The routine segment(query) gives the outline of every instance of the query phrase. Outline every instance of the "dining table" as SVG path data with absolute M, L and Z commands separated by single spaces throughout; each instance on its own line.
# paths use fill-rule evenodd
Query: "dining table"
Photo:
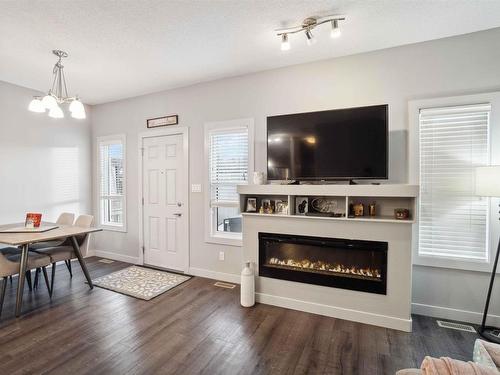
M 78 238 L 95 232 L 102 231 L 102 229 L 93 227 L 81 227 L 69 225 L 62 225 L 44 222 L 43 226 L 51 229 L 39 232 L 17 230 L 17 228 L 22 228 L 25 224 L 9 224 L 0 226 L 0 244 L 8 245 L 20 248 L 21 253 L 19 265 L 19 275 L 17 288 L 15 316 L 19 317 L 21 313 L 25 278 L 27 267 L 28 254 L 30 245 L 39 242 L 69 239 L 74 250 L 75 255 L 79 263 L 87 281 L 90 289 L 93 289 L 93 284 L 91 278 L 80 250 Z

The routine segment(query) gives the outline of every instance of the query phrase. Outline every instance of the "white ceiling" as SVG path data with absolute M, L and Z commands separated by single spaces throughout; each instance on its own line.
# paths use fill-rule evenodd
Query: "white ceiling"
M 49 52 L 55 48 L 66 50 L 70 55 L 65 64 L 70 94 L 79 94 L 84 102 L 91 104 L 101 103 L 210 80 L 318 60 L 472 32 L 500 26 L 500 0 L 486 0 L 295 0 L 137 0 L 133 1 L 89 0 L 72 1 L 60 0 L 2 0 L 0 8 L 0 80 L 44 91 L 51 85 L 51 70 L 56 58 Z M 346 14 L 348 19 L 342 25 L 343 35 L 337 40 L 329 39 L 329 24 L 315 30 L 318 42 L 309 48 L 303 35 L 290 36 L 292 49 L 285 53 L 280 51 L 280 42 L 273 29 L 298 24 L 308 15 Z

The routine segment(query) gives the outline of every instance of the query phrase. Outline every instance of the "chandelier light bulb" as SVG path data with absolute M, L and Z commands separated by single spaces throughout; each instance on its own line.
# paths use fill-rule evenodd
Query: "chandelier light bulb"
M 69 108 L 70 112 L 85 112 L 84 109 L 84 107 L 81 101 L 77 98 L 76 97 L 70 104 Z
M 44 105 L 43 105 L 40 97 L 34 97 L 31 101 L 29 105 L 28 110 L 34 112 L 38 113 L 42 113 L 45 112 L 45 108 Z
M 49 117 L 56 118 L 56 119 L 63 118 L 64 118 L 64 114 L 61 108 L 56 104 L 56 106 L 50 109 L 49 113 Z
M 79 119 L 84 119 L 86 118 L 86 114 L 84 109 L 83 106 L 81 110 L 72 111 L 71 116 L 72 118 Z
M 290 50 L 290 43 L 288 39 L 288 35 L 287 34 L 283 34 L 282 36 L 281 43 L 281 49 L 282 51 L 286 51 Z
M 42 101 L 43 107 L 50 110 L 53 108 L 58 106 L 56 99 L 49 93 L 49 94 L 43 97 Z
M 330 34 L 332 38 L 336 38 L 340 37 L 341 33 L 341 31 L 338 24 L 338 19 L 337 21 L 336 19 L 332 21 L 332 27 L 331 34 Z

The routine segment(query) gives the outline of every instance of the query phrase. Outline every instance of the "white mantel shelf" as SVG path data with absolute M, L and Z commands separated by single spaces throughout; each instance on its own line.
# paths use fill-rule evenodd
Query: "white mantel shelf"
M 372 217 L 366 216 L 350 218 L 350 217 L 311 216 L 299 215 L 269 214 L 251 213 L 247 213 L 243 212 L 242 215 L 245 216 L 254 216 L 272 218 L 281 218 L 279 219 L 289 218 L 311 220 L 330 220 L 339 221 L 362 222 L 381 222 L 403 224 L 412 224 L 415 222 L 413 219 L 403 220 L 399 220 L 394 218 L 390 216 L 382 216 Z
M 418 197 L 419 189 L 419 185 L 395 184 L 386 184 L 374 185 L 370 184 L 360 185 L 344 185 L 338 184 L 312 185 L 290 185 L 269 184 L 265 185 L 238 185 L 237 190 L 239 194 L 273 195 L 318 196 L 346 196 L 369 197 Z

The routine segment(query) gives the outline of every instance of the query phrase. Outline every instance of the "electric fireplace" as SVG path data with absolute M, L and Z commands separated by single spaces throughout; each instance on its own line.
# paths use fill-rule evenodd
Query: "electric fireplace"
M 359 291 L 381 294 L 386 294 L 387 280 L 387 242 L 369 241 L 282 234 L 265 233 L 259 232 L 259 276 Z

